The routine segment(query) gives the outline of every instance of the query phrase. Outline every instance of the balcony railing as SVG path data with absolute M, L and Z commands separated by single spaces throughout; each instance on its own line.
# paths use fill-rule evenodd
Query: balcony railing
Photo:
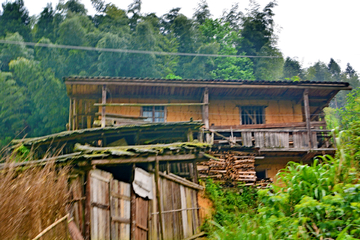
M 323 150 L 334 150 L 336 147 L 331 130 L 316 129 L 312 129 L 310 133 L 311 141 L 309 140 L 309 136 L 306 129 L 244 129 L 240 130 L 222 131 L 220 134 L 213 131 L 211 137 L 214 144 L 222 144 L 239 145 L 245 147 L 251 147 L 258 148 L 262 151 L 306 151 L 310 149 Z M 312 146 L 310 147 L 310 141 Z

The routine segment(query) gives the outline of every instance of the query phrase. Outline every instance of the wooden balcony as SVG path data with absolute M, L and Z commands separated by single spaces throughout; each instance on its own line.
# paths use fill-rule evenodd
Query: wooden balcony
M 290 151 L 299 152 L 314 150 L 319 151 L 336 150 L 336 145 L 331 130 L 313 129 L 312 128 L 309 135 L 306 129 L 245 129 L 227 130 L 223 129 L 220 131 L 212 131 L 211 136 L 211 140 L 214 144 L 221 145 L 228 145 L 246 147 L 252 147 L 258 149 L 262 152 Z

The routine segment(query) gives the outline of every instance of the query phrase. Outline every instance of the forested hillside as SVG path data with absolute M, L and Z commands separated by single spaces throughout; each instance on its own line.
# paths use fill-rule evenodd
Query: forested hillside
M 141 11 L 141 0 L 136 0 L 126 9 L 120 9 L 110 2 L 99 0 L 91 1 L 98 12 L 95 16 L 89 16 L 83 4 L 78 0 L 61 1 L 57 6 L 46 5 L 39 16 L 30 16 L 22 0 L 3 2 L 0 18 L 0 136 L 0 145 L 7 144 L 13 137 L 37 136 L 65 130 L 68 114 L 69 101 L 61 77 L 74 75 L 89 76 L 120 76 L 179 79 L 184 78 L 215 79 L 280 80 L 300 81 L 304 80 L 325 81 L 349 81 L 355 88 L 359 87 L 359 77 L 349 63 L 344 71 L 332 58 L 328 63 L 318 62 L 305 70 L 296 58 L 284 57 L 277 45 L 277 39 L 273 17 L 276 3 L 271 2 L 263 8 L 252 1 L 249 9 L 244 12 L 235 5 L 218 19 L 213 19 L 205 1 L 200 1 L 198 7 L 191 18 L 184 16 L 176 6 L 166 14 L 158 16 L 154 13 L 146 14 Z M 210 54 L 225 55 L 244 55 L 249 57 L 215 57 L 187 55 L 158 54 L 158 52 Z M 100 51 L 94 48 L 148 51 L 146 53 L 118 52 Z M 340 94 L 333 106 L 339 108 L 344 107 L 346 94 Z M 66 48 L 43 47 L 50 44 L 73 46 Z M 80 49 L 75 46 L 87 46 L 89 50 Z

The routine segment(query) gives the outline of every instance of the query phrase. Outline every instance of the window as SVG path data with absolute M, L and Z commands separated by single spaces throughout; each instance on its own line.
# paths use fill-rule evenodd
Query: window
M 240 112 L 241 124 L 243 125 L 260 124 L 264 124 L 265 122 L 265 116 L 264 112 L 265 107 L 263 106 L 242 106 L 238 108 L 240 108 Z
M 163 106 L 144 106 L 146 107 L 142 107 L 142 116 L 144 117 L 148 117 L 144 120 L 146 121 L 153 122 L 165 122 L 165 107 Z

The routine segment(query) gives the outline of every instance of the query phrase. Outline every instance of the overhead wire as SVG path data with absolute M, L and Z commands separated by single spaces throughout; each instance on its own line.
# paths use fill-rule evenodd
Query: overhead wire
M 243 55 L 224 55 L 214 54 L 194 53 L 190 53 L 170 52 L 156 51 L 134 50 L 128 49 L 106 48 L 90 47 L 84 46 L 64 45 L 58 44 L 27 42 L 16 41 L 0 40 L 0 43 L 7 44 L 19 45 L 23 45 L 36 47 L 40 47 L 57 48 L 63 49 L 82 50 L 89 51 L 112 52 L 126 53 L 145 54 L 165 55 L 180 56 L 190 56 L 213 57 L 222 57 L 227 58 L 231 57 L 240 58 L 280 58 L 280 56 L 265 56 Z

